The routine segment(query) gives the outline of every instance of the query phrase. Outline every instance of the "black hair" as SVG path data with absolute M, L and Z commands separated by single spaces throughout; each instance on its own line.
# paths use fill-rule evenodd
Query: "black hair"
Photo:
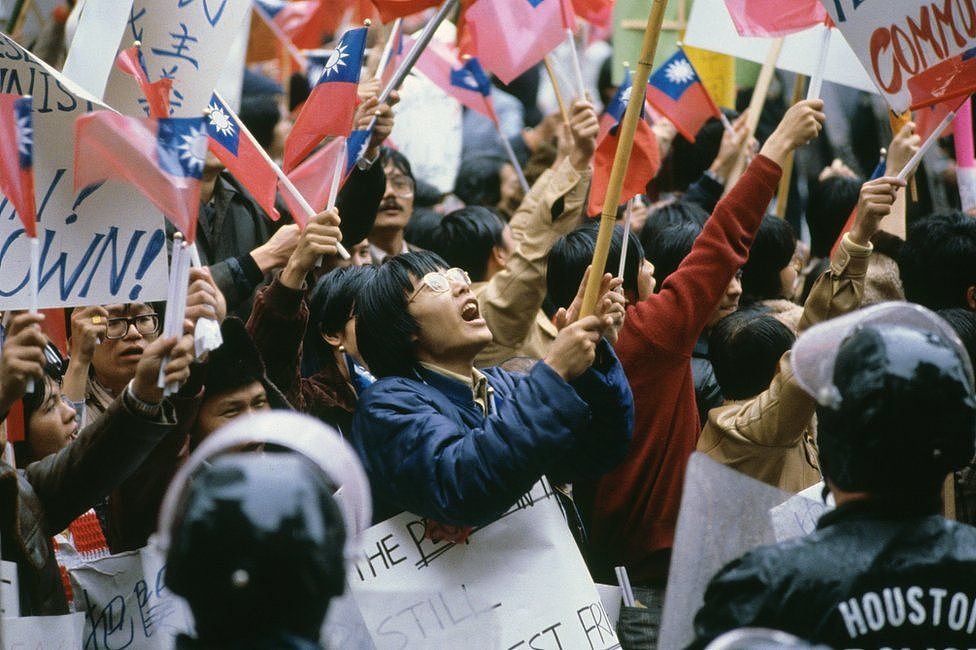
M 381 148 L 380 157 L 380 162 L 383 167 L 390 165 L 411 179 L 416 187 L 416 179 L 414 175 L 409 161 L 403 154 L 396 150 L 385 146 Z
M 966 292 L 969 287 L 976 286 L 976 219 L 959 212 L 931 215 L 909 226 L 907 240 L 901 251 L 899 265 L 906 298 L 933 310 L 945 309 L 955 307 L 966 307 Z
M 43 369 L 44 374 L 40 381 L 34 381 L 35 389 L 22 397 L 23 414 L 22 418 L 24 435 L 23 440 L 13 443 L 15 457 L 18 467 L 24 468 L 30 463 L 41 459 L 32 457 L 30 442 L 30 420 L 33 414 L 41 409 L 52 396 L 53 392 L 53 387 L 61 385 L 64 373 L 67 368 L 67 360 L 61 354 L 57 347 L 50 343 L 46 343 L 44 350 L 45 361 Z
M 501 177 L 500 173 L 502 166 L 509 161 L 505 159 L 493 156 L 478 156 L 463 160 L 457 175 L 454 190 L 455 195 L 468 206 L 477 205 L 493 207 L 499 203 L 501 198 Z
M 640 240 L 645 252 L 654 248 L 653 242 L 658 238 L 662 230 L 675 225 L 690 224 L 697 225 L 700 232 L 709 216 L 708 212 L 698 204 L 682 200 L 675 200 L 650 209 L 644 225 L 640 233 Z
M 415 179 L 414 204 L 415 209 L 423 207 L 432 207 L 437 205 L 442 199 L 442 193 L 437 187 L 421 179 Z
M 746 308 L 737 311 L 721 319 L 713 326 L 709 338 L 709 353 L 715 375 L 726 399 L 739 400 L 752 398 L 766 390 L 774 378 L 779 361 L 783 354 L 791 348 L 796 338 L 790 328 L 762 308 Z
M 957 334 L 968 352 L 972 365 L 976 367 L 976 312 L 961 308 L 952 308 L 938 311 L 938 315 L 948 322 L 949 324 Z
M 672 185 L 671 189 L 678 191 L 684 191 L 693 183 L 698 180 L 711 165 L 717 157 L 724 132 L 724 126 L 719 119 L 712 117 L 701 127 L 695 137 L 695 142 L 690 142 L 679 134 L 675 136 L 674 142 L 668 159 L 670 164 Z M 736 119 L 737 115 L 734 111 L 723 110 L 730 120 Z
M 404 237 L 407 242 L 422 249 L 431 249 L 431 238 L 437 231 L 442 215 L 429 208 L 419 208 L 415 207 L 404 230 Z
M 655 266 L 655 277 L 657 281 L 655 292 L 659 292 L 666 279 L 677 270 L 684 258 L 690 253 L 695 241 L 702 231 L 704 227 L 695 221 L 683 220 L 660 229 L 653 227 L 650 231 L 653 235 L 644 236 L 648 228 L 646 223 L 641 238 L 644 245 L 644 256 Z
M 408 297 L 421 277 L 430 272 L 447 269 L 449 265 L 440 257 L 434 253 L 424 251 L 407 253 L 391 257 L 377 269 L 375 275 L 360 292 L 356 308 L 356 332 L 359 351 L 371 373 L 377 377 L 394 376 L 413 376 L 417 365 L 416 350 L 416 338 L 419 333 L 419 325 L 408 311 Z
M 309 300 L 309 329 L 314 334 L 308 339 L 314 343 L 313 353 L 321 361 L 331 357 L 331 350 L 321 335 L 335 335 L 342 331 L 348 321 L 352 317 L 359 295 L 375 274 L 375 267 L 367 265 L 337 268 L 322 276 L 315 285 Z
M 742 269 L 742 279 L 743 301 L 747 303 L 771 299 L 783 298 L 780 272 L 790 264 L 796 252 L 796 237 L 792 227 L 786 220 L 767 214 L 763 219 L 750 249 L 748 260 Z
M 576 295 L 587 267 L 592 261 L 599 228 L 599 222 L 590 221 L 581 225 L 555 242 L 549 254 L 546 280 L 549 299 L 556 308 L 568 308 Z M 638 278 L 644 255 L 639 239 L 631 231 L 629 239 L 623 286 L 626 291 L 636 294 L 638 290 Z M 608 256 L 605 272 L 612 272 L 615 276 L 619 266 L 623 240 L 623 226 L 618 224 L 615 228 Z
M 811 236 L 811 253 L 814 257 L 829 258 L 831 250 L 842 232 L 844 226 L 858 202 L 860 190 L 863 183 L 861 179 L 838 175 L 813 184 L 808 202 L 806 217 Z
M 274 95 L 262 94 L 260 95 L 246 95 L 242 97 L 239 114 L 241 121 L 253 135 L 262 148 L 267 150 L 273 142 L 275 128 L 281 118 L 278 98 Z
M 490 209 L 479 206 L 470 206 L 452 212 L 442 218 L 433 231 L 429 234 L 428 249 L 442 257 L 450 266 L 464 269 L 475 283 L 486 280 L 487 268 L 494 248 L 503 244 L 504 221 Z

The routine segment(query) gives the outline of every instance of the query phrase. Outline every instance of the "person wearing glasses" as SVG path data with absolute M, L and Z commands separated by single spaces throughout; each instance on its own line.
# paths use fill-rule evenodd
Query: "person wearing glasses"
M 404 237 L 404 230 L 413 212 L 416 183 L 409 161 L 403 154 L 387 147 L 382 147 L 380 157 L 386 177 L 386 187 L 369 237 L 371 261 L 374 265 L 380 265 L 390 256 L 413 251 L 420 250 L 407 243 Z
M 374 499 L 374 518 L 379 522 L 405 509 L 427 519 L 428 533 L 443 526 L 458 528 L 487 524 L 502 514 L 544 474 L 557 483 L 604 473 L 621 461 L 629 441 L 633 420 L 633 399 L 627 380 L 612 349 L 603 337 L 613 326 L 609 273 L 604 280 L 596 314 L 583 318 L 571 315 L 544 358 L 522 376 L 497 367 L 475 370 L 474 359 L 493 340 L 465 271 L 450 266 L 434 253 L 424 252 L 392 256 L 360 293 L 357 301 L 356 333 L 360 354 L 378 380 L 362 392 L 353 420 L 351 440 L 370 478 Z M 578 302 L 570 312 L 578 315 Z
M 136 367 L 145 350 L 161 333 L 165 315 L 163 303 L 132 303 L 88 306 L 74 309 L 70 317 L 69 363 L 64 375 L 62 393 L 81 412 L 80 419 L 82 427 L 89 424 L 100 416 L 134 377 Z M 226 302 L 207 268 L 191 269 L 186 318 L 194 322 L 201 316 L 222 320 L 226 313 Z

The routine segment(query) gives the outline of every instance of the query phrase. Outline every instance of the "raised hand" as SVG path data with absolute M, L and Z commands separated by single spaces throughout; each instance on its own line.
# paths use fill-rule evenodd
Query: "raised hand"
M 207 318 L 220 322 L 224 320 L 227 310 L 225 298 L 215 283 L 207 267 L 190 269 L 188 292 L 187 296 L 184 328 L 193 331 L 197 321 L 202 318 Z
M 104 307 L 96 305 L 76 308 L 72 313 L 70 321 L 70 339 L 69 358 L 73 362 L 87 365 L 91 363 L 95 347 L 100 341 L 105 339 L 109 315 Z
M 890 214 L 897 197 L 897 193 L 900 188 L 905 187 L 906 183 L 896 177 L 883 177 L 865 183 L 861 188 L 855 221 L 849 236 L 854 243 L 864 246 L 868 246 L 871 238 L 878 230 L 883 219 Z
M 332 210 L 320 213 L 311 218 L 302 232 L 298 242 L 281 275 L 280 280 L 285 286 L 294 289 L 300 289 L 303 285 L 306 276 L 322 256 L 333 256 L 337 254 L 337 243 L 343 238 L 339 227 L 340 221 L 338 210 L 334 208 Z
M 902 126 L 899 132 L 895 134 L 888 148 L 885 176 L 897 176 L 913 156 L 919 149 L 922 143 L 921 138 L 916 132 L 916 125 L 910 122 Z
M 132 381 L 132 393 L 138 400 L 151 404 L 160 404 L 163 398 L 163 390 L 157 386 L 160 368 L 164 360 L 168 358 L 164 375 L 165 385 L 175 384 L 182 385 L 190 376 L 190 365 L 193 360 L 193 338 L 190 334 L 182 337 L 160 338 L 150 344 L 144 351 L 138 363 L 135 376 Z
M 570 127 L 574 144 L 573 150 L 570 154 L 570 163 L 578 170 L 584 170 L 589 166 L 596 149 L 596 139 L 599 132 L 599 121 L 591 103 L 587 101 L 578 101 L 573 104 L 570 119 Z
M 733 128 L 732 133 L 725 129 L 720 145 L 719 151 L 709 170 L 724 182 L 728 180 L 733 173 L 739 158 L 740 153 L 748 131 L 747 121 L 748 111 L 744 111 L 732 124 Z
M 808 143 L 820 135 L 826 116 L 822 111 L 824 106 L 822 99 L 800 101 L 787 111 L 780 123 L 761 149 L 760 153 L 782 167 L 785 163 L 789 153 L 795 149 Z
M 287 263 L 298 242 L 301 233 L 299 227 L 295 224 L 289 224 L 278 229 L 266 243 L 251 251 L 251 256 L 263 274 L 282 267 Z
M 32 379 L 38 381 L 42 379 L 44 373 L 45 359 L 44 349 L 47 339 L 38 326 L 44 319 L 44 314 L 19 312 L 14 314 L 6 330 L 6 336 L 0 356 L 0 418 L 5 417 L 13 403 L 24 395 L 28 381 Z

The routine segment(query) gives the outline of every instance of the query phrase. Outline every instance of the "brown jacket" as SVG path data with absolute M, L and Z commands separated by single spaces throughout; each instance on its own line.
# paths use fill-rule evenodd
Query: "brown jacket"
M 821 479 L 815 437 L 815 401 L 800 388 L 794 378 L 788 351 L 781 359 L 778 371 L 768 389 L 752 399 L 727 402 L 711 411 L 697 444 L 697 449 L 719 462 L 751 477 L 789 492 L 798 492 L 817 483 Z M 830 268 L 816 282 L 805 304 L 799 327 L 800 332 L 818 323 L 860 308 L 864 290 L 864 281 L 871 249 L 856 245 L 846 236 L 832 259 Z
M 172 408 L 166 403 L 159 418 L 154 421 L 132 414 L 119 397 L 93 424 L 82 429 L 77 439 L 60 451 L 30 465 L 22 472 L 0 460 L 0 536 L 3 559 L 18 564 L 21 616 L 66 614 L 68 610 L 61 578 L 50 539 L 65 529 L 69 523 L 104 498 L 139 466 L 176 423 Z
M 473 285 L 472 289 L 479 301 L 479 308 L 494 336 L 494 342 L 479 354 L 476 360 L 476 367 L 495 366 L 512 357 L 522 356 L 540 359 L 544 357 L 554 336 L 539 319 L 547 320 L 540 310 L 546 294 L 546 275 L 548 254 L 556 240 L 576 227 L 582 216 L 591 175 L 591 170 L 579 172 L 565 159 L 553 169 L 541 175 L 523 201 L 510 223 L 517 246 L 503 270 L 493 276 L 489 281 Z

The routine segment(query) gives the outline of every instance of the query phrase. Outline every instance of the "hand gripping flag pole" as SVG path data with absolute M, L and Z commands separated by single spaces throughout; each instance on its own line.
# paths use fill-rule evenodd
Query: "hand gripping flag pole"
M 656 50 L 666 7 L 668 0 L 654 0 L 645 30 L 642 47 L 633 87 L 636 91 L 638 101 L 630 101 L 620 128 L 620 136 L 604 202 L 597 241 L 592 262 L 592 269 L 585 288 L 581 314 L 581 318 L 593 314 L 599 297 L 599 291 L 612 239 L 623 181 L 625 176 L 644 97 Z

